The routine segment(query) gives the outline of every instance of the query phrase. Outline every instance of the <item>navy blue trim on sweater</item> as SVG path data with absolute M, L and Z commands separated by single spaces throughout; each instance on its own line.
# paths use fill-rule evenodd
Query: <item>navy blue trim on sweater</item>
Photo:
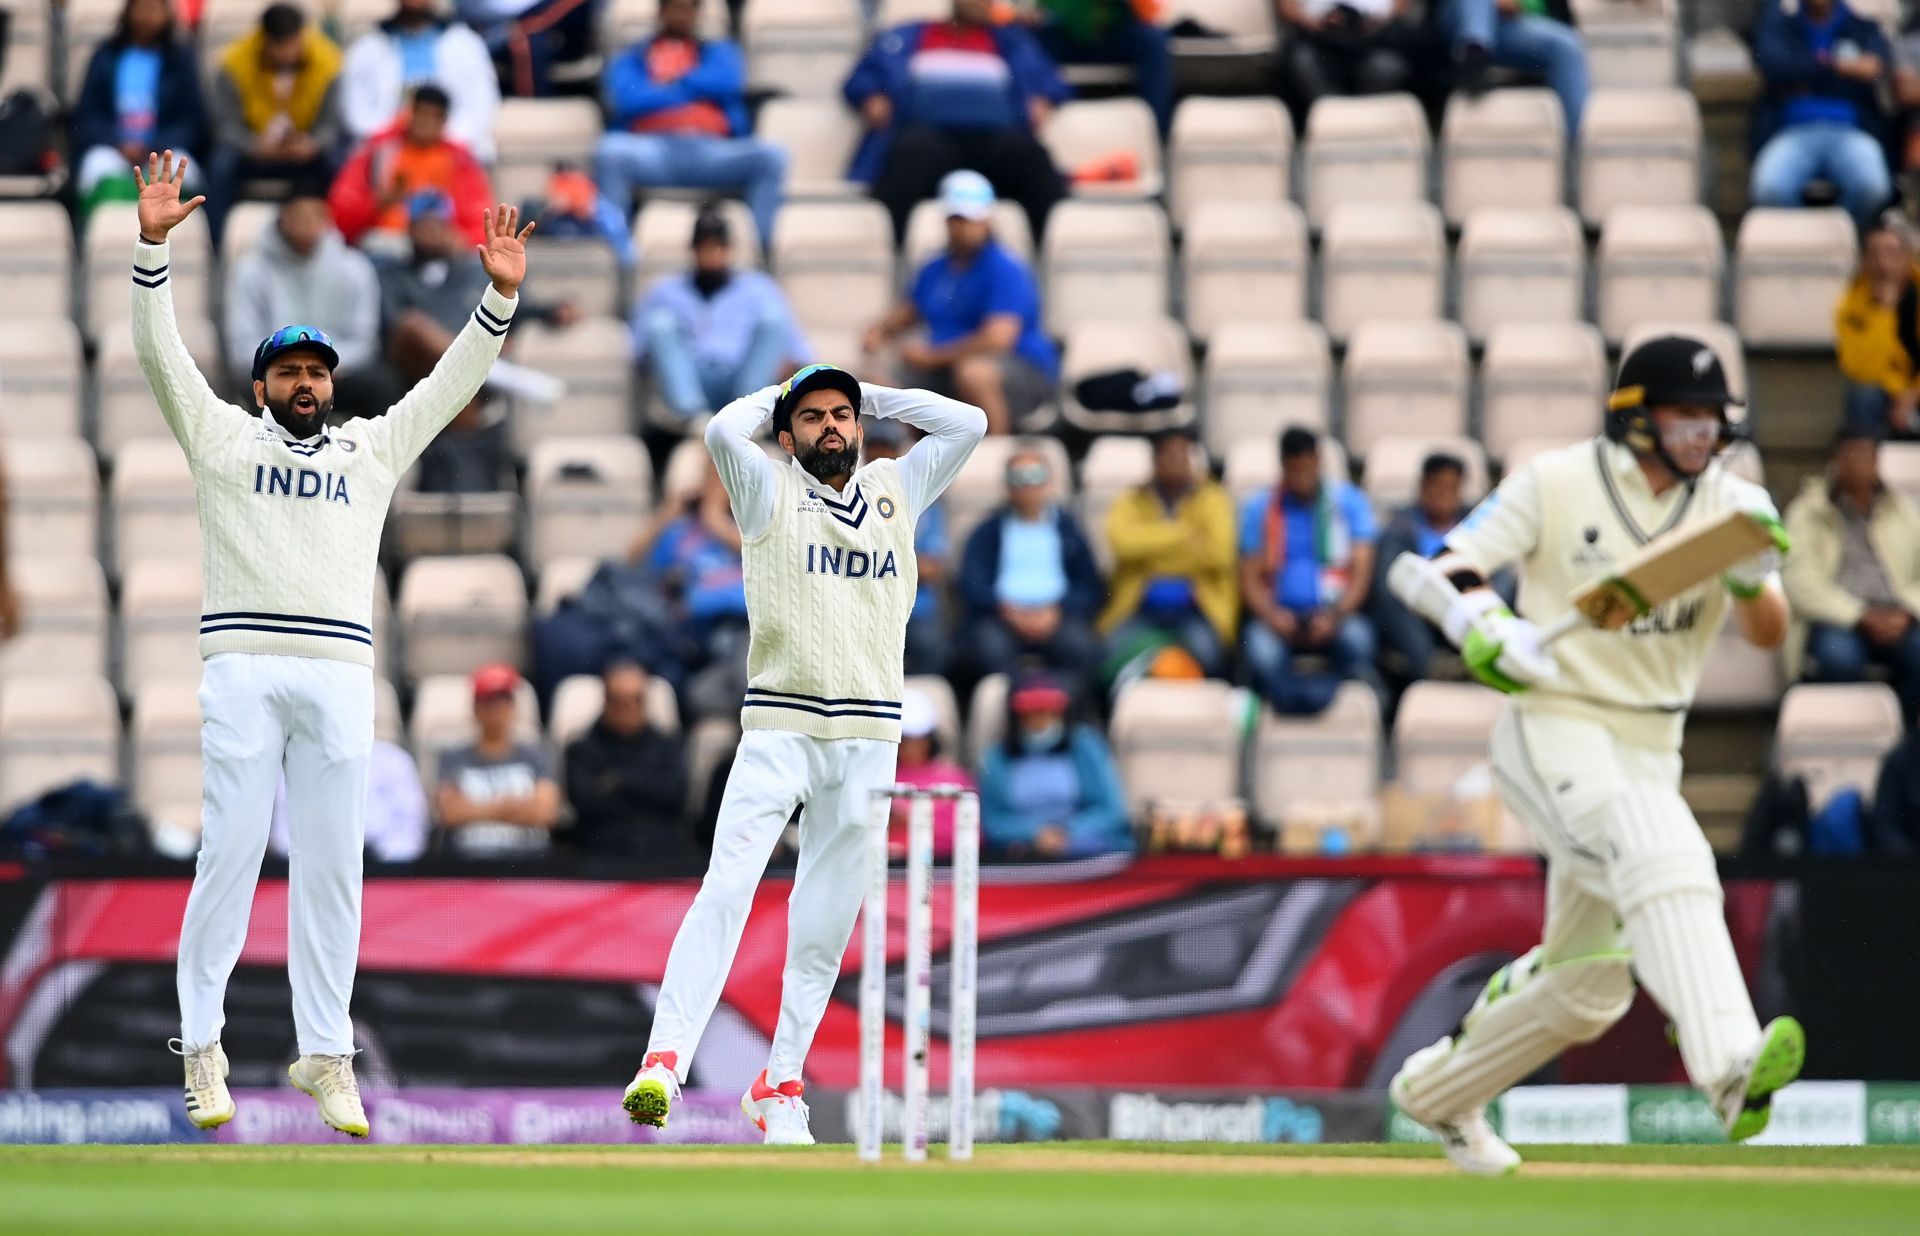
M 746 696 L 763 695 L 829 706 L 855 705 L 887 709 L 891 709 L 897 712 L 901 707 L 901 702 L 873 699 L 817 697 L 808 694 L 779 691 L 769 689 L 748 687 Z
M 485 331 L 496 337 L 502 337 L 507 332 L 504 323 L 497 328 L 488 321 L 489 315 L 483 306 L 476 310 L 474 319 Z
M 901 719 L 897 713 L 857 710 L 832 710 L 796 703 L 748 699 L 743 704 L 743 710 L 749 708 L 775 708 L 793 710 L 820 716 L 829 719 L 868 718 L 887 720 L 898 723 Z
M 373 642 L 369 637 L 348 632 L 315 630 L 286 626 L 279 626 L 264 624 L 228 623 L 223 625 L 201 626 L 200 635 L 205 635 L 229 631 L 252 631 L 277 634 L 335 638 L 357 642 L 372 648 Z
M 371 634 L 371 628 L 365 625 L 339 620 L 308 616 L 258 611 L 226 611 L 203 614 L 202 623 L 234 619 L 262 619 L 290 623 L 300 623 L 341 628 Z

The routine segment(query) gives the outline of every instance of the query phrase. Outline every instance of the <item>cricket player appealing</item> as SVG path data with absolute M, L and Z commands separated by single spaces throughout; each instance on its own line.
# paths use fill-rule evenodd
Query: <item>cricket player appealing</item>
M 749 682 L 742 708 L 743 736 L 723 793 L 709 869 L 670 949 L 644 1064 L 626 1090 L 622 1104 L 635 1122 L 664 1127 L 735 956 L 757 884 L 794 807 L 802 806 L 799 861 L 789 902 L 788 942 L 779 1013 L 768 1064 L 742 1098 L 742 1109 L 772 1144 L 812 1144 L 801 1070 L 842 961 L 863 895 L 871 792 L 894 780 L 901 723 L 904 633 L 916 592 L 915 523 L 959 471 L 987 430 L 982 410 L 924 391 L 863 385 L 843 369 L 812 364 L 787 381 L 732 402 L 712 419 L 704 435 L 739 525 L 750 626 Z M 859 467 L 861 412 L 918 426 L 928 435 L 898 460 L 876 460 Z M 770 415 L 787 461 L 775 465 L 753 439 Z
M 1707 1095 L 1732 1140 L 1746 1140 L 1766 1127 L 1772 1095 L 1799 1075 L 1805 1036 L 1792 1017 L 1759 1026 L 1727 931 L 1713 853 L 1680 794 L 1682 728 L 1706 658 L 1730 606 L 1740 635 L 1761 648 L 1779 647 L 1789 617 L 1776 572 L 1788 544 L 1766 491 L 1727 472 L 1714 457 L 1735 434 L 1726 413 L 1735 400 L 1714 351 L 1691 337 L 1663 336 L 1640 345 L 1622 360 L 1601 437 L 1540 455 L 1519 469 L 1449 534 L 1439 557 L 1393 572 L 1395 593 L 1445 631 L 1478 679 L 1512 695 L 1492 734 L 1491 763 L 1502 799 L 1528 826 L 1546 856 L 1549 878 L 1543 942 L 1493 976 L 1458 1033 L 1411 1055 L 1390 1084 L 1395 1103 L 1441 1138 L 1452 1161 L 1469 1172 L 1498 1175 L 1520 1163 L 1484 1118 L 1484 1105 L 1572 1045 L 1595 1040 L 1629 1010 L 1638 976 L 1675 1024 L 1688 1078 Z M 1539 628 L 1569 611 L 1568 595 L 1663 532 L 1731 512 L 1744 512 L 1770 532 L 1773 546 L 1614 631 L 1580 628 L 1546 648 Z M 1485 583 L 1495 570 L 1520 565 L 1519 617 Z
M 515 234 L 518 210 L 488 211 L 479 256 L 493 283 L 434 371 L 384 416 L 329 428 L 337 354 L 324 332 L 314 326 L 285 326 L 260 343 L 253 358 L 251 388 L 261 416 L 219 400 L 198 371 L 178 331 L 170 292 L 168 233 L 206 199 L 180 200 L 186 159 L 153 155 L 140 179 L 132 325 L 139 362 L 194 475 L 202 541 L 204 591 L 200 638 L 204 809 L 200 853 L 180 935 L 177 983 L 181 1006 L 186 1105 L 192 1124 L 209 1129 L 234 1116 L 221 1040 L 225 987 L 242 950 L 279 780 L 284 770 L 290 831 L 288 966 L 300 1058 L 288 1070 L 294 1085 L 314 1098 L 327 1125 L 357 1137 L 369 1132 L 353 1071 L 349 1007 L 360 929 L 364 805 L 373 730 L 372 588 L 385 513 L 399 479 L 431 440 L 477 393 L 502 345 L 526 269 L 525 230 Z

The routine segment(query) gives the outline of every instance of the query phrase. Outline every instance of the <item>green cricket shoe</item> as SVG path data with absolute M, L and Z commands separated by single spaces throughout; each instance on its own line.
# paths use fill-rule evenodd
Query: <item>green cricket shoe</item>
M 1775 1018 L 1763 1030 L 1761 1039 L 1749 1063 L 1735 1069 L 1721 1096 L 1715 1102 L 1730 1142 L 1744 1142 L 1764 1131 L 1770 1120 L 1773 1095 L 1798 1077 L 1804 1063 L 1806 1047 L 1804 1029 L 1794 1017 Z

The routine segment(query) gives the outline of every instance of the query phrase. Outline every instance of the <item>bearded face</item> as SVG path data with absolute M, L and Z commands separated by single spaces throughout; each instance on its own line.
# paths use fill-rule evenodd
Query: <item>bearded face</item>
M 269 415 L 287 431 L 300 438 L 310 437 L 319 432 L 334 408 L 334 391 L 332 374 L 320 354 L 296 348 L 277 357 L 266 367 L 264 379 L 255 383 L 256 398 Z

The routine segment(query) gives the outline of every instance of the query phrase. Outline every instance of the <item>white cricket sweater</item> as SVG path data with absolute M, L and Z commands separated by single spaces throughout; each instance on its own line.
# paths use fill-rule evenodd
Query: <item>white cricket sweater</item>
M 381 418 L 355 420 L 303 440 L 294 438 L 271 418 L 219 400 L 197 369 L 178 331 L 168 284 L 169 246 L 141 242 L 134 255 L 132 328 L 138 358 L 168 426 L 182 447 L 194 477 L 202 536 L 203 600 L 199 647 L 202 659 L 224 652 L 311 656 L 373 666 L 372 594 L 385 515 L 398 481 L 430 441 L 477 394 L 498 354 L 518 301 L 488 287 L 476 312 L 431 373 Z

